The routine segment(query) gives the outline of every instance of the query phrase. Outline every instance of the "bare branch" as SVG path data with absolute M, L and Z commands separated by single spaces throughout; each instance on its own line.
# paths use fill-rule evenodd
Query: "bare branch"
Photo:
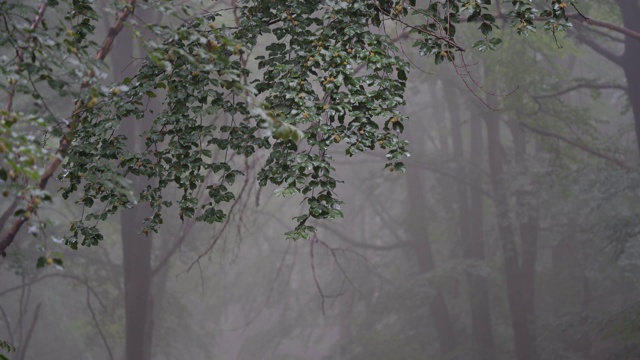
M 576 20 L 581 23 L 585 23 L 597 27 L 605 28 L 624 35 L 634 39 L 640 42 L 640 33 L 634 31 L 628 28 L 603 21 L 586 17 L 580 14 L 571 14 L 567 16 L 572 20 Z
M 18 359 L 21 360 L 25 359 L 26 353 L 28 346 L 33 334 L 33 332 L 39 316 L 39 312 L 41 307 L 41 303 L 38 303 L 35 309 L 35 311 L 29 328 L 27 332 L 26 337 L 23 344 L 22 342 L 20 345 Z
M 4 290 L 0 292 L 0 297 L 1 297 L 11 292 L 22 289 L 26 286 L 31 286 L 45 279 L 57 277 L 70 279 L 78 282 L 88 287 L 93 295 L 98 301 L 103 310 L 106 310 L 106 306 L 102 300 L 98 295 L 95 290 L 86 283 L 83 279 L 79 277 L 74 275 L 64 274 L 57 274 L 46 274 L 36 279 L 24 284 L 11 287 Z
M 96 315 L 91 304 L 90 297 L 92 289 L 91 290 L 88 279 L 85 274 L 85 280 L 84 278 L 86 289 L 86 304 L 89 311 L 91 315 L 97 330 L 102 341 L 107 351 L 110 360 L 113 360 L 113 355 L 111 349 L 99 323 Z
M 595 156 L 608 161 L 614 164 L 623 169 L 628 169 L 628 166 L 623 162 L 609 155 L 600 152 L 582 143 L 548 131 L 534 128 L 526 124 L 521 122 L 520 126 L 533 132 L 543 136 L 555 138 L 567 143 L 582 150 Z
M 576 90 L 583 89 L 601 90 L 602 89 L 615 89 L 625 91 L 629 90 L 624 86 L 617 84 L 594 84 L 584 83 L 582 84 L 577 84 L 562 90 L 552 93 L 534 96 L 533 97 L 537 99 L 551 98 L 559 96 Z
M 579 33 L 576 33 L 576 39 L 589 47 L 594 51 L 604 57 L 608 60 L 621 67 L 622 61 L 622 57 L 612 52 L 608 49 L 604 47 L 599 43 L 590 38 Z
M 337 236 L 341 240 L 350 245 L 361 248 L 366 249 L 381 251 L 385 251 L 399 249 L 407 248 L 413 245 L 414 241 L 408 241 L 383 245 L 371 244 L 366 243 L 357 241 L 339 231 L 332 227 L 328 226 L 323 226 L 322 229 L 326 230 Z

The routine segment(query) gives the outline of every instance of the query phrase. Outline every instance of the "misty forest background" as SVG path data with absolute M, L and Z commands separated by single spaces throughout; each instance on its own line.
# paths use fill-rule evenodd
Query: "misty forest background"
M 258 186 L 257 175 L 269 152 L 262 149 L 250 158 L 238 154 L 229 159 L 245 173 L 232 186 L 237 198 L 227 206 L 227 220 L 209 225 L 169 209 L 158 233 L 140 234 L 145 206 L 125 210 L 99 226 L 104 237 L 98 246 L 71 248 L 63 243 L 71 222 L 83 213 L 73 194 L 65 201 L 56 190 L 62 180 L 50 180 L 51 202 L 45 202 L 20 231 L 0 263 L 0 339 L 17 349 L 2 353 L 10 359 L 107 359 L 130 360 L 167 359 L 482 359 L 637 359 L 640 353 L 640 194 L 639 145 L 634 124 L 640 124 L 640 0 L 600 0 L 579 2 L 580 11 L 598 24 L 575 16 L 567 33 L 530 32 L 526 38 L 515 33 L 505 18 L 496 18 L 502 43 L 493 51 L 481 52 L 468 45 L 463 58 L 435 65 L 432 56 L 422 56 L 399 25 L 385 28 L 411 66 L 406 85 L 403 138 L 408 140 L 411 156 L 405 160 L 406 172 L 384 170 L 385 153 L 377 150 L 345 157 L 345 143 L 337 140 L 332 152 L 344 218 L 308 221 L 318 230 L 307 239 L 286 240 L 284 234 L 294 228 L 302 207 L 300 194 L 284 197 L 276 185 Z M 145 23 L 176 21 L 162 16 L 157 6 L 140 1 L 106 57 L 101 81 L 108 83 L 134 75 L 145 55 Z M 124 7 L 121 1 L 96 1 L 94 5 L 100 17 L 94 36 L 99 43 Z M 128 137 L 129 146 L 142 147 L 146 119 L 126 122 L 119 131 Z M 0 203 L 0 230 L 8 232 L 17 206 L 6 191 Z M 460 44 L 472 44 L 478 38 L 477 24 L 460 25 L 456 36 Z M 266 53 L 267 39 L 256 44 L 246 66 L 259 74 L 254 56 Z M 75 104 L 49 99 L 52 112 L 70 114 Z M 206 10 L 233 9 L 235 1 L 205 2 Z M 235 26 L 234 10 L 223 10 L 215 22 Z M 27 112 L 33 100 L 17 97 L 13 106 Z M 16 49 L 3 41 L 2 59 L 14 58 Z M 36 9 L 39 1 L 17 1 Z M 13 84 L 2 79 L 7 94 Z M 160 106 L 157 98 L 148 107 Z M 231 121 L 228 115 L 217 122 Z

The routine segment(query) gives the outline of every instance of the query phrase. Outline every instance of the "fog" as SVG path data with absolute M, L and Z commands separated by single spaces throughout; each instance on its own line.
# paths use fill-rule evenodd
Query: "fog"
M 479 52 L 471 46 L 453 62 L 434 65 L 433 58 L 420 55 L 410 39 L 397 42 L 403 57 L 412 63 L 402 113 L 408 116 L 401 138 L 410 141 L 405 173 L 386 168 L 385 151 L 376 150 L 345 157 L 345 142 L 328 150 L 334 161 L 343 218 L 308 221 L 318 230 L 307 239 L 285 240 L 303 209 L 301 193 L 283 197 L 275 185 L 258 186 L 258 173 L 265 164 L 269 151 L 262 150 L 253 156 L 231 155 L 230 161 L 244 171 L 232 186 L 237 199 L 224 207 L 229 216 L 221 223 L 205 224 L 168 209 L 158 233 L 141 234 L 143 221 L 153 210 L 144 204 L 121 212 L 98 226 L 105 238 L 96 246 L 71 249 L 60 241 L 83 210 L 72 198 L 66 201 L 56 191 L 62 184 L 57 180 L 48 184 L 54 200 L 41 206 L 37 221 L 25 225 L 0 264 L 0 337 L 19 350 L 7 353 L 8 359 L 108 359 L 115 360 L 188 359 L 288 360 L 377 359 L 480 359 L 634 359 L 640 357 L 640 175 L 635 124 L 640 124 L 640 41 L 617 31 L 592 25 L 575 17 L 573 29 L 554 37 L 542 31 L 524 37 L 516 34 L 507 21 L 498 32 L 503 41 L 495 51 Z M 142 8 L 117 38 L 106 60 L 104 83 L 135 75 L 147 51 L 131 31 L 142 28 L 142 37 L 153 38 L 140 24 L 165 20 L 152 8 Z M 624 5 L 640 11 L 637 1 L 585 2 L 581 12 L 640 33 L 640 17 L 624 13 Z M 127 147 L 141 149 L 152 117 L 125 120 L 118 132 L 128 137 Z M 250 54 L 247 65 L 260 77 L 256 59 L 274 37 L 263 36 Z M 470 45 L 477 36 L 476 25 L 459 25 L 459 37 Z M 65 264 L 36 267 L 38 257 L 55 253 Z M 103 38 L 116 15 L 110 10 L 97 34 Z M 140 191 L 150 183 L 145 179 L 130 176 L 132 187 Z M 13 213 L 10 201 L 0 200 L 0 214 Z M 170 187 L 165 197 L 178 202 L 181 192 Z M 73 104 L 59 104 L 54 112 L 69 113 Z M 145 105 L 159 110 L 164 94 Z M 219 21 L 233 26 L 233 15 L 227 12 Z M 214 121 L 228 125 L 234 120 L 225 114 Z M 2 47 L 3 56 L 13 56 L 13 47 Z M 9 230 L 7 219 L 2 218 L 0 234 Z M 222 9 L 231 5 L 220 1 L 211 5 Z M 113 10 L 112 2 L 104 1 L 100 7 Z M 398 29 L 386 29 L 393 39 Z

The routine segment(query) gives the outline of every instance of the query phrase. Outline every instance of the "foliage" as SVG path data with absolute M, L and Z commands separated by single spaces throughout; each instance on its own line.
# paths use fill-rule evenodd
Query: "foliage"
M 7 352 L 15 352 L 16 350 L 15 346 L 4 340 L 0 340 L 0 349 Z M 0 359 L 3 360 L 9 360 L 7 356 L 3 354 L 0 354 Z
M 19 225 L 29 219 L 41 202 L 52 198 L 43 188 L 64 156 L 63 170 L 57 178 L 63 182 L 62 196 L 66 199 L 75 193 L 84 215 L 72 223 L 66 243 L 73 248 L 97 245 L 103 237 L 97 225 L 118 211 L 145 202 L 153 209 L 142 231 L 154 233 L 163 222 L 162 209 L 177 205 L 181 219 L 191 218 L 210 223 L 225 221 L 225 203 L 234 202 L 233 184 L 243 170 L 230 159 L 235 155 L 247 157 L 269 154 L 258 176 L 260 186 L 277 185 L 282 196 L 301 194 L 306 208 L 287 238 L 308 238 L 313 229 L 308 220 L 343 217 L 335 190 L 339 180 L 334 177 L 332 160 L 337 148 L 349 156 L 376 149 L 386 150 L 387 170 L 404 171 L 402 159 L 408 155 L 406 141 L 399 138 L 406 119 L 398 109 L 404 105 L 404 93 L 409 67 L 386 30 L 388 21 L 408 28 L 422 54 L 433 56 L 436 63 L 455 60 L 454 54 L 465 49 L 456 42 L 456 26 L 467 13 L 466 21 L 477 23 L 484 39 L 474 45 L 480 49 L 493 49 L 502 40 L 490 36 L 496 24 L 489 1 L 436 1 L 423 8 L 415 1 L 244 1 L 234 10 L 235 26 L 217 22 L 224 12 L 207 12 L 161 0 L 142 5 L 152 7 L 172 21 L 145 25 L 156 39 L 145 41 L 148 55 L 134 77 L 105 86 L 101 69 L 90 55 L 99 50 L 94 39 L 98 16 L 91 1 L 46 1 L 38 7 L 3 3 L 0 9 L 12 23 L 2 46 L 17 49 L 18 57 L 4 59 L 0 71 L 8 77 L 3 86 L 23 111 L 6 110 L 2 118 L 0 179 L 5 195 L 24 200 L 15 213 Z M 512 26 L 522 35 L 535 30 L 536 7 L 533 1 L 512 1 Z M 126 148 L 126 139 L 137 135 L 121 133 L 121 123 L 151 116 L 154 124 L 144 132 L 145 149 Z M 567 29 L 566 7 L 574 2 L 553 1 L 539 16 L 549 17 L 543 28 L 554 33 Z M 74 104 L 70 118 L 53 112 L 48 101 Z M 150 184 L 137 193 L 132 190 L 125 176 L 147 179 Z M 65 14 L 52 29 L 42 15 L 45 9 Z M 168 188 L 177 188 L 183 195 L 174 201 L 165 197 Z M 253 48 L 267 41 L 266 54 L 251 57 Z M 153 97 L 163 102 L 159 112 L 147 107 Z M 51 136 L 61 139 L 56 154 L 49 145 Z M 122 13 L 134 11 L 135 1 L 123 4 Z M 196 189 L 205 184 L 207 197 L 198 196 Z M 208 181 L 208 174 L 215 174 L 218 181 Z M 173 24 L 177 19 L 183 23 L 176 28 Z M 258 71 L 250 67 L 257 60 Z

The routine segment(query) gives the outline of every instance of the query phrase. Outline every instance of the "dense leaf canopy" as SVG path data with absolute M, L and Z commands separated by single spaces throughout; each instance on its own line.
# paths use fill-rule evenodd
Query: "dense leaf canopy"
M 399 137 L 406 119 L 400 111 L 410 67 L 395 42 L 409 38 L 422 55 L 432 57 L 436 63 L 457 61 L 466 49 L 456 38 L 456 27 L 465 22 L 479 28 L 473 46 L 481 50 L 494 49 L 502 40 L 493 36 L 497 16 L 490 0 L 432 1 L 422 7 L 421 2 L 381 0 L 319 1 L 241 1 L 232 8 L 210 11 L 166 1 L 128 2 L 120 7 L 115 24 L 100 47 L 96 30 L 99 18 L 92 0 L 50 1 L 32 5 L 1 2 L 0 8 L 7 30 L 0 45 L 6 49 L 14 48 L 16 56 L 1 58 L 2 88 L 9 94 L 0 125 L 0 186 L 5 197 L 14 198 L 15 222 L 0 244 L 3 254 L 20 228 L 37 210 L 41 202 L 52 198 L 45 188 L 52 175 L 62 182 L 62 197 L 76 199 L 83 208 L 82 217 L 73 222 L 66 243 L 73 248 L 97 245 L 102 238 L 97 224 L 121 209 L 147 202 L 152 209 L 142 231 L 158 231 L 164 208 L 177 206 L 180 218 L 192 218 L 211 223 L 223 221 L 238 188 L 233 184 L 243 171 L 241 158 L 266 157 L 258 176 L 259 185 L 276 184 L 281 195 L 301 194 L 305 205 L 294 229 L 286 234 L 290 239 L 307 238 L 314 229 L 308 220 L 342 217 L 335 189 L 340 180 L 333 177 L 332 156 L 381 149 L 386 152 L 386 169 L 404 171 L 403 157 L 408 156 L 407 142 Z M 131 14 L 150 6 L 163 14 L 165 21 L 143 25 L 152 40 L 144 41 L 145 57 L 131 66 L 136 68 L 134 75 L 109 84 L 102 61 L 125 23 L 136 21 Z M 507 16 L 518 33 L 526 34 L 540 27 L 554 34 L 569 28 L 566 11 L 573 1 L 511 1 Z M 144 147 L 126 146 L 129 135 L 120 130 L 123 123 L 152 118 L 144 133 Z M 134 190 L 129 184 L 132 177 L 145 179 L 147 186 Z M 172 200 L 166 193 L 168 189 L 179 189 L 180 196 Z M 50 103 L 69 104 L 52 110 Z

